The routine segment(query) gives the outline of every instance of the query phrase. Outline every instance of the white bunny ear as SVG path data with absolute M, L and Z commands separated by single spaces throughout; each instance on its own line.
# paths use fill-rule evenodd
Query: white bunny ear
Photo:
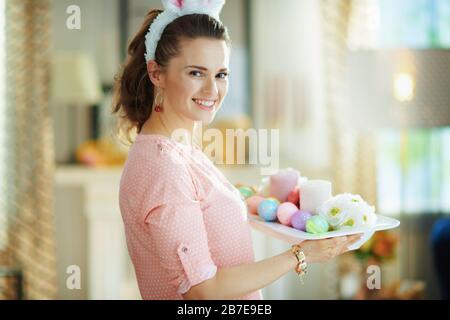
M 184 9 L 185 5 L 185 0 L 162 0 L 162 3 L 165 10 L 169 10 L 173 12 L 180 12 Z
M 205 13 L 210 15 L 216 18 L 218 18 L 221 10 L 225 3 L 225 0 L 162 0 L 162 2 L 164 9 L 178 14 L 193 13 Z
M 203 10 L 208 14 L 219 20 L 219 16 L 223 6 L 224 6 L 225 2 L 225 0 L 199 0 L 201 10 Z

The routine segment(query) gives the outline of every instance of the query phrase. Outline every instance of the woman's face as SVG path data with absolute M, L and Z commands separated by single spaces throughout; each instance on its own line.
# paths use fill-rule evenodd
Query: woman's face
M 212 122 L 224 99 L 228 91 L 229 49 L 225 41 L 205 38 L 196 38 L 198 39 L 183 40 L 180 44 L 181 46 L 180 55 L 170 60 L 165 73 L 164 90 L 164 108 L 168 108 L 179 116 L 188 121 L 201 121 L 206 125 Z

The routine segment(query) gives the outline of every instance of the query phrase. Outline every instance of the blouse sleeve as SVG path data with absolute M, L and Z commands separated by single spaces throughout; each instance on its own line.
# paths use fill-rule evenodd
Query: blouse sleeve
M 207 232 L 205 228 L 201 204 L 197 199 L 196 189 L 187 167 L 184 163 L 176 162 L 170 157 L 161 157 L 159 162 L 151 166 L 148 183 L 149 187 L 145 195 L 145 215 L 144 220 L 151 239 L 151 249 L 158 258 L 163 269 L 165 269 L 171 280 L 171 284 L 176 288 L 178 293 L 185 294 L 191 287 L 215 276 L 217 268 L 211 257 L 208 244 Z

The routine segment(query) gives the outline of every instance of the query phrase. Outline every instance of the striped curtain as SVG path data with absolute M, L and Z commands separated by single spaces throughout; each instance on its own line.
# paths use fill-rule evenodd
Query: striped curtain
M 326 101 L 329 127 L 330 131 L 330 141 L 332 160 L 333 190 L 334 194 L 349 192 L 360 194 L 368 203 L 376 204 L 376 136 L 370 132 L 359 132 L 339 125 L 337 113 L 341 112 L 341 108 L 344 101 L 344 83 L 343 79 L 345 75 L 347 49 L 352 43 L 353 34 L 349 30 L 365 30 L 365 23 L 361 20 L 365 19 L 365 11 L 373 5 L 374 0 L 362 0 L 358 1 L 346 0 L 322 0 L 322 18 L 324 34 L 324 58 L 326 78 Z
M 51 12 L 51 0 L 5 0 L 5 17 L 6 21 L 5 42 L 6 53 L 5 58 L 6 82 L 5 95 L 6 111 L 5 132 L 0 133 L 3 137 L 3 143 L 0 148 L 5 148 L 3 161 L 7 168 L 2 193 L 0 240 L 0 266 L 5 270 L 14 270 L 23 276 L 23 298 L 28 299 L 49 299 L 56 298 L 56 273 L 53 198 L 53 177 L 54 167 L 53 140 L 49 104 L 49 79 Z M 1 299 L 19 297 L 3 289 Z

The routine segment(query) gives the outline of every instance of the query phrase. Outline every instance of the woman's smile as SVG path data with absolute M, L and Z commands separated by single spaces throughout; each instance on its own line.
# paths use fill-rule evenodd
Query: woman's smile
M 216 104 L 217 100 L 213 100 L 199 99 L 193 98 L 192 101 L 201 109 L 209 112 L 214 111 L 215 108 L 214 107 Z

